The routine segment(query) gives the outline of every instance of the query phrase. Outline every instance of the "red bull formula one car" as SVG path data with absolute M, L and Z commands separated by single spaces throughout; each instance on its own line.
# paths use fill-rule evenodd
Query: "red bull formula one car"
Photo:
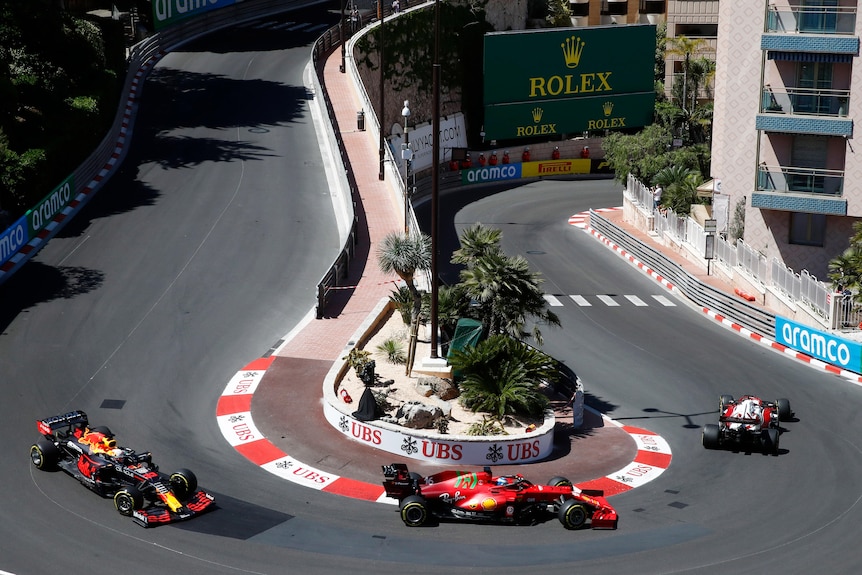
M 793 416 L 789 400 L 782 398 L 770 403 L 752 395 L 745 395 L 736 400 L 730 395 L 721 395 L 719 401 L 719 424 L 705 424 L 702 433 L 702 445 L 708 449 L 716 449 L 726 447 L 737 449 L 759 448 L 768 453 L 778 455 L 780 432 L 779 428 L 780 422 L 788 420 Z
M 617 514 L 600 492 L 586 492 L 575 487 L 564 477 L 553 477 L 546 486 L 533 484 L 520 475 L 493 476 L 488 466 L 481 472 L 447 470 L 425 477 L 409 472 L 406 464 L 395 463 L 383 467 L 384 479 L 383 483 L 387 496 L 398 499 L 401 518 L 407 526 L 416 527 L 424 525 L 432 518 L 523 524 L 529 524 L 556 516 L 566 529 L 578 529 L 588 525 L 594 529 L 617 529 Z
M 210 508 L 215 501 L 212 495 L 197 488 L 196 476 L 188 469 L 180 469 L 170 475 L 163 474 L 153 462 L 150 452 L 138 453 L 128 448 L 118 447 L 111 431 L 106 427 L 89 427 L 87 415 L 82 411 L 75 411 L 37 421 L 37 429 L 42 436 L 30 449 L 31 460 L 35 467 L 44 470 L 59 468 L 77 479 L 85 486 L 102 496 L 112 498 L 119 513 L 130 518 L 143 527 L 188 519 Z

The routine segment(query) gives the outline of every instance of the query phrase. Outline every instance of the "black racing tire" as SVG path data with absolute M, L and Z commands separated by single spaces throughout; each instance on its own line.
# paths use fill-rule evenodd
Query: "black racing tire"
M 417 495 L 412 495 L 403 499 L 399 505 L 401 518 L 405 525 L 412 527 L 419 527 L 424 525 L 428 522 L 429 516 L 429 512 L 427 503 L 424 497 Z
M 559 507 L 558 514 L 559 521 L 566 529 L 573 530 L 582 528 L 591 514 L 585 505 L 573 499 L 568 499 Z
M 774 455 L 778 455 L 780 433 L 778 429 L 773 428 L 769 428 L 762 431 L 762 440 L 765 453 L 766 452 Z
M 571 481 L 564 477 L 560 476 L 554 476 L 548 481 L 548 485 L 555 487 L 559 487 L 564 486 L 570 487 L 573 485 Z
M 131 516 L 137 510 L 142 508 L 144 500 L 142 493 L 135 486 L 130 486 L 120 489 L 114 496 L 114 503 L 117 510 L 122 516 Z
M 788 421 L 792 416 L 792 412 L 789 400 L 785 398 L 780 398 L 775 401 L 776 406 L 778 410 L 779 421 Z
M 111 438 L 115 436 L 107 426 L 97 426 L 90 428 L 91 432 L 101 433 L 107 437 Z
M 734 399 L 732 395 L 724 394 L 720 395 L 719 402 L 719 410 L 720 414 L 723 414 L 727 406 L 734 403 Z
M 60 452 L 58 447 L 52 442 L 44 438 L 40 438 L 37 443 L 31 446 L 30 451 L 31 461 L 35 467 L 41 470 L 50 470 L 56 467 L 60 459 Z
M 184 500 L 194 494 L 197 489 L 198 482 L 194 473 L 187 469 L 180 469 L 170 475 L 170 484 L 175 496 L 180 500 Z
M 720 430 L 718 425 L 714 424 L 707 424 L 703 426 L 702 435 L 702 443 L 704 448 L 709 449 L 717 449 L 720 445 Z

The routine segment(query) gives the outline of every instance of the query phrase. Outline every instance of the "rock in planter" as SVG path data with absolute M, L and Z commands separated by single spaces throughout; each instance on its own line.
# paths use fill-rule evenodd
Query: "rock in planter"
M 425 429 L 432 428 L 434 421 L 438 418 L 443 416 L 442 410 L 438 407 L 430 406 L 417 402 L 407 402 L 400 407 L 396 413 L 396 417 L 402 426 L 413 429 Z
M 460 396 L 460 391 L 453 381 L 444 378 L 434 377 L 423 377 L 419 379 L 417 386 L 429 386 L 437 396 L 444 401 L 448 401 L 456 398 Z

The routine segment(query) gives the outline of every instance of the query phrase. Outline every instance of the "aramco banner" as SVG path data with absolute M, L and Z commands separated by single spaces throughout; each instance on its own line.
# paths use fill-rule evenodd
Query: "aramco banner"
M 153 8 L 153 18 L 154 26 L 157 31 L 167 26 L 174 24 L 183 19 L 209 11 L 234 4 L 242 0 L 152 0 Z
M 485 138 L 502 140 L 573 133 L 581 131 L 640 127 L 652 123 L 655 100 L 654 83 L 655 25 L 628 25 L 535 31 L 491 33 L 484 36 L 484 122 Z
M 775 338 L 776 342 L 832 365 L 838 366 L 854 373 L 862 373 L 862 346 L 857 342 L 838 337 L 830 333 L 822 331 L 806 325 L 798 323 L 780 316 L 776 316 Z

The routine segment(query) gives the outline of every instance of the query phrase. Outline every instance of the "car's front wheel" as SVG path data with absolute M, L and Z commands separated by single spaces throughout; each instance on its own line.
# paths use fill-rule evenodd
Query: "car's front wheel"
M 38 440 L 37 443 L 32 446 L 30 450 L 31 461 L 35 467 L 41 470 L 46 470 L 53 469 L 59 461 L 60 457 L 60 451 L 54 443 L 43 438 Z
M 582 528 L 588 519 L 589 514 L 586 506 L 573 499 L 568 499 L 560 507 L 558 513 L 558 517 L 562 525 L 567 529 L 573 530 Z
M 778 411 L 779 421 L 788 421 L 792 416 L 792 412 L 789 400 L 785 398 L 780 398 L 775 401 Z
M 143 506 L 143 496 L 137 488 L 133 487 L 128 487 L 120 490 L 114 495 L 114 501 L 116 509 L 121 515 L 130 516 L 137 510 Z
M 183 500 L 191 496 L 197 490 L 197 480 L 194 473 L 187 469 L 180 469 L 170 475 L 170 483 L 175 495 L 181 500 Z
M 426 500 L 422 497 L 417 495 L 411 495 L 402 500 L 400 504 L 400 512 L 402 520 L 407 526 L 414 527 L 418 527 L 423 525 L 428 521 L 429 513 Z

